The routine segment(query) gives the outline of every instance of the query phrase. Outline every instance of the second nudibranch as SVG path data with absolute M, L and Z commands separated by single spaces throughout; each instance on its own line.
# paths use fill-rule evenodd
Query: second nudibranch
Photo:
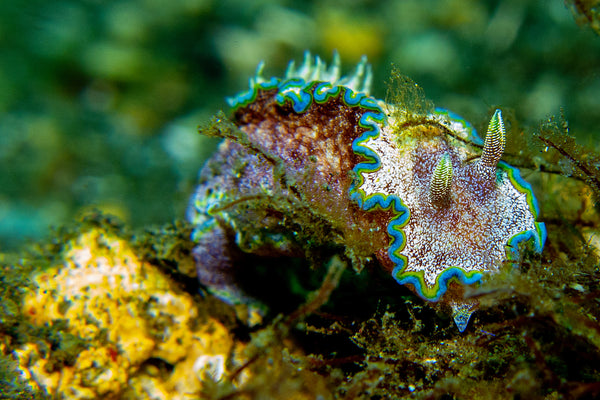
M 506 138 L 501 110 L 494 111 L 484 142 L 467 122 L 445 110 L 420 113 L 378 100 L 369 95 L 371 78 L 370 67 L 363 58 L 352 75 L 341 77 L 337 53 L 330 69 L 317 57 L 314 62 L 309 55 L 298 69 L 292 63 L 284 78 L 263 79 L 260 68 L 247 91 L 229 99 L 238 133 L 227 135 L 216 153 L 202 169 L 198 188 L 191 201 L 188 217 L 195 226 L 193 237 L 197 244 L 194 251 L 200 282 L 229 303 L 254 303 L 236 280 L 236 271 L 243 263 L 243 252 L 265 255 L 315 256 L 325 248 L 341 247 L 357 269 L 374 257 L 400 284 L 407 285 L 425 300 L 451 307 L 456 326 L 463 332 L 478 302 L 464 297 L 464 286 L 478 284 L 485 273 L 494 273 L 505 261 L 517 258 L 520 242 L 526 242 L 540 252 L 546 237 L 544 224 L 537 221 L 537 204 L 530 186 L 522 179 L 518 170 L 501 161 Z

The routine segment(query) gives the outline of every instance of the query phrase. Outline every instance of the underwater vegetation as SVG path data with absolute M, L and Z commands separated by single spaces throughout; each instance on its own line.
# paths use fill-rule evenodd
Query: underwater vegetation
M 372 270 L 372 260 L 357 267 L 361 275 L 348 276 L 348 270 L 334 292 L 329 311 L 310 315 L 318 306 L 302 306 L 288 314 L 288 320 L 307 319 L 295 328 L 306 331 L 293 337 L 310 345 L 323 340 L 344 343 L 338 351 L 327 348 L 330 356 L 311 354 L 297 364 L 332 378 L 342 373 L 333 395 L 338 398 L 383 398 L 420 393 L 419 398 L 511 398 L 518 395 L 530 398 L 591 398 L 600 391 L 597 362 L 599 354 L 598 295 L 598 219 L 593 200 L 597 195 L 597 153 L 578 144 L 569 136 L 566 121 L 551 119 L 542 123 L 537 131 L 526 136 L 512 120 L 514 146 L 506 156 L 517 166 L 537 171 L 536 183 L 547 190 L 541 197 L 548 216 L 560 215 L 562 219 L 550 218 L 548 244 L 542 258 L 539 253 L 546 234 L 543 226 L 534 222 L 529 234 L 530 244 L 516 242 L 511 250 L 519 255 L 501 266 L 478 287 L 466 289 L 465 297 L 477 302 L 483 310 L 476 320 L 477 327 L 457 337 L 444 319 L 424 309 L 410 293 L 381 282 L 382 277 Z M 229 101 L 234 107 L 234 117 L 252 128 L 239 129 L 220 114 L 200 132 L 226 138 L 215 158 L 209 161 L 201 175 L 201 184 L 191 204 L 190 218 L 194 224 L 195 254 L 200 281 L 211 292 L 233 304 L 250 306 L 245 323 L 260 324 L 261 308 L 239 285 L 256 295 L 277 285 L 271 271 L 252 268 L 252 263 L 267 264 L 280 270 L 295 264 L 277 258 L 270 262 L 251 254 L 307 257 L 312 267 L 327 264 L 327 254 L 338 253 L 344 256 L 331 259 L 329 275 L 339 273 L 339 264 L 356 263 L 360 250 L 344 248 L 343 227 L 336 217 L 348 215 L 345 207 L 322 219 L 307 211 L 306 203 L 294 204 L 298 200 L 328 201 L 327 191 L 342 199 L 344 194 L 330 182 L 321 183 L 314 173 L 331 176 L 331 169 L 318 163 L 318 157 L 302 156 L 302 144 L 293 150 L 301 155 L 291 159 L 301 165 L 290 173 L 276 151 L 283 152 L 287 129 L 259 119 L 264 106 L 253 102 L 267 102 L 268 115 L 283 119 L 305 112 L 310 107 L 323 107 L 310 95 L 332 92 L 331 99 L 348 92 L 343 89 L 297 80 L 290 85 L 261 77 L 260 72 L 251 82 L 251 89 Z M 411 91 L 413 84 L 393 89 L 400 104 L 412 106 L 412 113 L 431 108 L 419 94 Z M 446 189 L 437 176 L 447 175 L 449 157 L 443 153 L 430 171 L 426 193 L 433 197 L 431 187 Z M 261 341 L 288 331 L 292 328 L 277 317 L 269 326 L 258 330 Z M 501 112 L 495 111 L 488 132 L 504 143 Z M 323 303 L 328 297 L 333 282 L 325 278 L 321 288 L 307 298 Z M 511 186 L 520 188 L 529 198 L 525 209 L 536 215 L 530 187 L 512 177 Z M 325 121 L 347 119 L 349 104 L 340 102 Z M 559 190 L 567 198 L 578 192 L 584 194 L 580 204 L 563 203 L 549 194 Z M 326 146 L 317 153 L 331 156 L 334 164 L 343 165 L 342 148 L 329 152 Z M 469 130 L 464 142 L 474 136 L 471 126 L 454 116 L 447 124 Z M 308 173 L 326 194 L 307 197 L 313 183 L 305 180 Z M 325 76 L 328 72 L 317 58 L 319 72 L 300 66 L 307 76 Z M 367 113 L 377 109 L 377 103 L 364 102 L 371 107 L 353 119 L 378 120 Z M 345 188 L 352 195 L 357 175 L 347 179 Z M 293 100 L 277 100 L 280 84 Z M 233 261 L 252 269 L 239 277 Z M 269 143 L 268 152 L 252 139 L 253 134 Z M 295 201 L 287 195 L 299 181 L 307 184 L 297 189 Z M 580 351 L 587 352 L 575 374 L 575 360 Z M 470 139 L 478 150 L 487 149 L 482 139 Z M 261 361 L 269 352 L 263 349 L 252 360 Z M 573 228 L 567 232 L 560 228 L 569 218 Z M 355 107 L 363 97 L 348 95 Z M 217 259 L 212 270 L 201 263 Z M 268 132 L 251 131 L 264 123 Z M 347 299 L 358 291 L 361 302 Z M 360 130 L 351 142 L 363 140 Z M 391 81 L 397 83 L 406 79 L 395 75 Z M 373 240 L 360 242 L 369 250 Z M 288 143 L 304 136 L 293 134 Z M 338 241 L 329 243 L 332 231 Z M 223 257 L 231 257 L 231 263 L 223 263 Z M 499 171 L 516 171 L 507 166 Z M 337 230 L 327 226 L 333 220 Z M 237 389 L 232 392 L 241 395 L 245 391 Z M 359 89 L 365 80 L 357 79 Z M 307 169 L 302 161 L 311 162 Z M 276 111 L 278 106 L 289 110 Z M 321 97 L 323 103 L 331 98 Z

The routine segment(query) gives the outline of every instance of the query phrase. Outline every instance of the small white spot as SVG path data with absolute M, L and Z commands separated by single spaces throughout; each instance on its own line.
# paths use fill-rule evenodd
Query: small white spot
M 224 374 L 225 370 L 225 360 L 224 356 L 219 354 L 220 355 L 203 355 L 199 357 L 195 362 L 193 368 L 194 373 L 201 379 L 203 379 L 207 376 L 211 378 L 213 381 L 217 382 L 221 380 Z

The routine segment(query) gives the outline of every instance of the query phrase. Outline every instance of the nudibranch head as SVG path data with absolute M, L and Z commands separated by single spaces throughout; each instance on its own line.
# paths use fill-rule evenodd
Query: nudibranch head
M 537 251 L 541 251 L 546 235 L 544 224 L 537 222 L 538 207 L 530 185 L 525 182 L 516 168 L 500 161 L 505 145 L 505 130 L 500 109 L 494 112 L 484 143 L 469 124 L 449 112 L 438 109 L 429 115 L 415 117 L 402 112 L 390 112 L 389 118 L 380 135 L 360 138 L 354 144 L 361 153 L 370 155 L 369 162 L 359 164 L 354 168 L 359 178 L 351 196 L 366 210 L 387 208 L 391 206 L 394 214 L 387 227 L 391 240 L 387 254 L 392 275 L 401 284 L 411 285 L 419 296 L 433 302 L 442 299 L 452 307 L 455 321 L 461 331 L 465 329 L 470 316 L 477 304 L 475 300 L 463 299 L 463 286 L 480 282 L 484 273 L 497 271 L 502 263 L 517 256 L 519 242 L 529 241 Z

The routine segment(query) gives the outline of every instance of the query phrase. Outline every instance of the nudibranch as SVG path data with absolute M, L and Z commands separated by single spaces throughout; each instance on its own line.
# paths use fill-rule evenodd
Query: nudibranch
M 299 68 L 292 62 L 283 78 L 264 79 L 261 63 L 247 90 L 227 100 L 232 110 L 232 122 L 217 121 L 212 128 L 225 139 L 200 172 L 200 182 L 188 208 L 188 219 L 194 224 L 195 258 L 200 282 L 220 298 L 231 303 L 253 303 L 252 299 L 241 290 L 235 274 L 245 253 L 269 256 L 283 255 L 313 257 L 324 249 L 340 248 L 357 269 L 375 258 L 401 285 L 407 285 L 424 300 L 451 307 L 456 326 L 463 332 L 478 302 L 463 295 L 465 286 L 478 284 L 486 273 L 494 273 L 504 262 L 516 259 L 522 242 L 541 252 L 546 236 L 545 225 L 537 221 L 538 207 L 530 185 L 521 178 L 519 170 L 501 161 L 506 139 L 504 124 L 500 109 L 493 113 L 484 142 L 470 124 L 448 111 L 437 109 L 424 113 L 416 113 L 400 104 L 388 104 L 369 95 L 372 71 L 364 56 L 353 74 L 342 77 L 337 52 L 329 69 L 318 56 L 313 59 L 308 53 Z

